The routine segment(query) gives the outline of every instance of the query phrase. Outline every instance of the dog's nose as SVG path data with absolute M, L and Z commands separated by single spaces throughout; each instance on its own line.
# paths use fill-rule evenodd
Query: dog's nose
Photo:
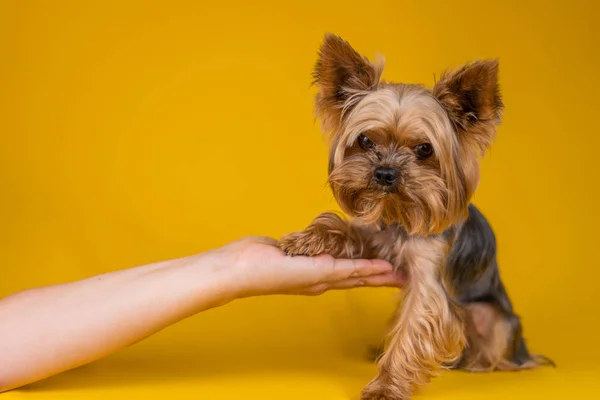
M 383 167 L 380 167 L 375 170 L 374 176 L 377 183 L 384 186 L 389 186 L 395 183 L 398 177 L 398 172 L 396 169 Z

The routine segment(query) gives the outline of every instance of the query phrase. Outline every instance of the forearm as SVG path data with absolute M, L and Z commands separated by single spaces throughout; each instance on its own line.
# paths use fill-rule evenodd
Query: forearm
M 76 282 L 24 291 L 0 300 L 0 391 L 7 390 L 95 360 L 138 341 L 182 319 L 201 311 L 226 303 L 235 297 L 227 268 L 218 267 L 209 254 L 163 262 L 102 275 Z
M 26 384 L 98 359 L 145 338 L 178 321 L 201 311 L 224 304 L 236 298 L 273 294 L 318 294 L 330 289 L 344 289 L 360 286 L 397 286 L 399 280 L 388 263 L 375 260 L 336 260 L 329 256 L 291 258 L 275 247 L 277 243 L 273 238 L 249 237 L 229 244 L 221 248 L 195 256 L 119 271 L 71 283 L 24 291 L 0 300 L 0 392 Z

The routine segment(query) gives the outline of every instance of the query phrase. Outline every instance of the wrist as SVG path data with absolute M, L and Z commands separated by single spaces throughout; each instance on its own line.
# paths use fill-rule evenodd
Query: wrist
M 217 302 L 216 306 L 224 305 L 243 296 L 244 289 L 240 283 L 236 271 L 237 260 L 232 260 L 227 251 L 220 248 L 193 256 L 193 263 L 195 270 L 195 275 L 197 280 L 204 290 L 211 292 Z

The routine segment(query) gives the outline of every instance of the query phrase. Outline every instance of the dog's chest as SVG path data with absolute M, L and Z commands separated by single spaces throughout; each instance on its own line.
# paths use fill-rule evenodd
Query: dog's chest
M 445 235 L 425 236 L 408 235 L 404 229 L 396 225 L 392 225 L 376 232 L 372 235 L 370 243 L 375 257 L 389 261 L 393 265 L 395 269 L 410 272 L 411 266 L 417 266 L 426 262 L 433 261 L 437 264 L 442 265 L 444 260 L 447 256 L 450 248 L 450 243 L 449 238 Z
M 402 243 L 401 231 L 395 227 L 387 227 L 377 231 L 370 237 L 370 245 L 373 251 L 373 256 L 391 262 L 396 258 Z

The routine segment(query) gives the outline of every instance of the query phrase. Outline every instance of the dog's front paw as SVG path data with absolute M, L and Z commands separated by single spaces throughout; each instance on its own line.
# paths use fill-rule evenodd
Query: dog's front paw
M 288 234 L 282 237 L 279 242 L 279 246 L 286 254 L 291 256 L 300 255 L 313 256 L 325 253 L 327 252 L 327 239 L 317 231 L 309 227 L 307 230 Z
M 409 400 L 411 395 L 407 395 L 403 390 L 394 390 L 390 387 L 387 386 L 378 380 L 374 380 L 365 387 L 361 393 L 360 400 Z
M 336 214 L 332 213 L 323 213 L 316 218 L 304 231 L 284 235 L 281 239 L 279 243 L 280 248 L 288 254 L 292 256 L 297 255 L 313 256 L 321 254 L 328 254 L 334 257 L 353 258 L 358 258 L 362 255 L 364 250 L 363 245 L 357 233 L 350 227 L 349 223 Z
M 376 390 L 376 391 L 367 390 L 367 388 L 365 388 L 361 394 L 360 400 L 394 400 L 391 398 L 386 396 L 384 392 Z

